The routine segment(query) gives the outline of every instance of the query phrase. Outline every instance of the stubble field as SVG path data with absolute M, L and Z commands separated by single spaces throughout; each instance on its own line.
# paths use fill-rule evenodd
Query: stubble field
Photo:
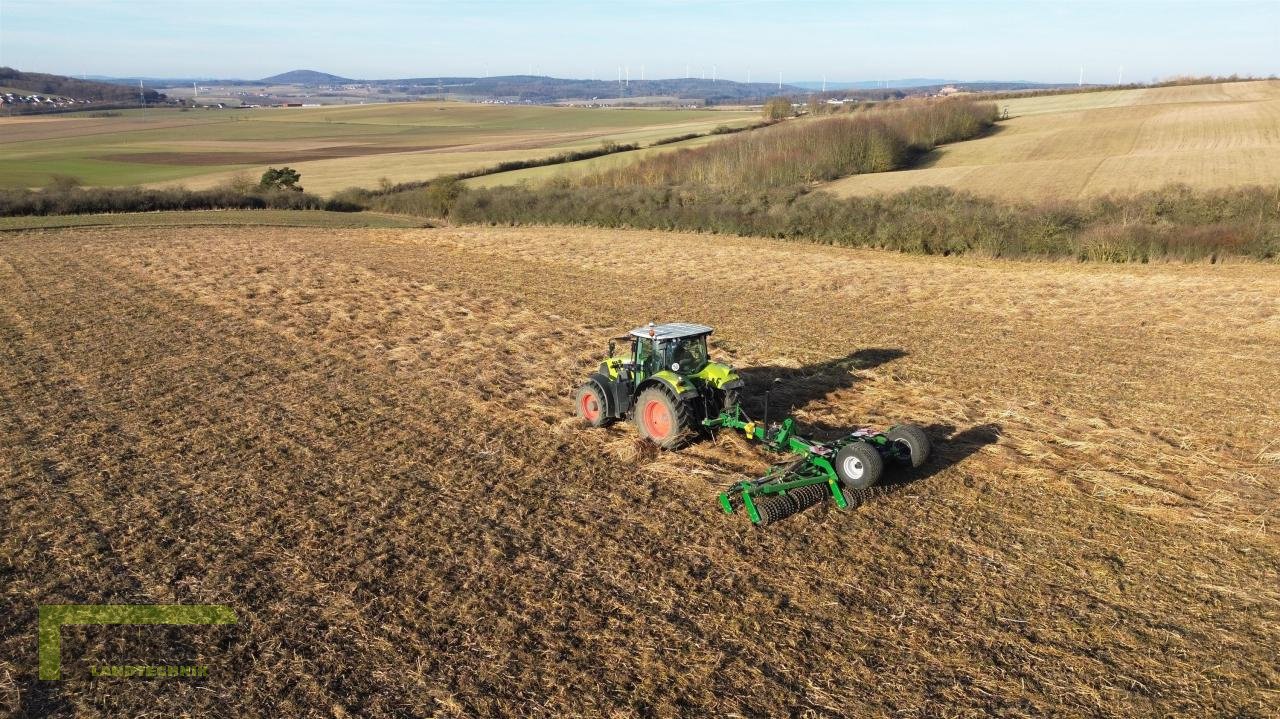
M 330 229 L 200 227 L 43 230 L 0 234 L 0 593 L 0 712 L 30 715 L 583 716 L 1274 716 L 1280 689 L 1280 544 L 1276 527 L 1280 456 L 1280 277 L 1264 265 L 1103 266 L 926 258 L 747 239 L 557 228 Z M 714 324 L 713 352 L 741 368 L 754 391 L 780 376 L 780 398 L 815 434 L 908 420 L 928 427 L 937 456 L 852 512 L 821 506 L 762 531 L 720 513 L 713 497 L 723 484 L 761 470 L 767 459 L 732 435 L 663 456 L 637 447 L 627 425 L 588 431 L 570 418 L 569 391 L 597 362 L 606 337 L 655 318 Z M 125 633 L 123 629 L 64 628 L 62 682 L 34 680 L 37 603 L 219 603 L 239 613 L 234 627 Z M 207 681 L 92 679 L 86 667 L 157 654 L 209 664 Z
M 1280 81 L 1271 80 L 1096 92 L 1001 100 L 996 103 L 1009 111 L 1010 119 L 1003 121 L 985 138 L 938 147 L 916 169 L 848 177 L 828 184 L 825 188 L 841 196 L 903 191 L 911 187 L 940 185 L 1010 200 L 1058 200 L 1154 190 L 1173 182 L 1204 189 L 1280 182 Z

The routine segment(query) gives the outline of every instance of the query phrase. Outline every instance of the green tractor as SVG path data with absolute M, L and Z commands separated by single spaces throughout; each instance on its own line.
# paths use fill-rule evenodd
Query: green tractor
M 703 426 L 703 421 L 735 406 L 743 382 L 730 366 L 710 361 L 706 341 L 713 329 L 703 325 L 679 323 L 652 324 L 610 341 L 609 356 L 575 393 L 576 413 L 589 424 L 598 427 L 629 416 L 633 418 L 642 437 L 665 449 L 676 449 Z M 631 341 L 627 355 L 614 356 L 617 340 Z
M 858 505 L 867 491 L 879 480 L 886 463 L 918 468 L 926 462 L 932 449 L 926 433 L 914 425 L 896 425 L 885 431 L 864 428 L 837 439 L 817 442 L 797 435 L 793 417 L 772 424 L 769 420 L 769 392 L 764 397 L 764 418 L 759 422 L 749 419 L 738 400 L 743 381 L 731 367 L 709 360 L 706 341 L 713 329 L 703 325 L 676 323 L 657 325 L 651 324 L 609 342 L 609 356 L 575 393 L 576 414 L 594 427 L 631 416 L 641 436 L 664 449 L 676 449 L 697 431 L 736 430 L 768 449 L 791 458 L 770 468 L 762 478 L 736 482 L 719 495 L 720 506 L 728 514 L 743 509 L 753 524 L 768 525 L 831 497 L 839 508 Z M 631 341 L 628 355 L 614 356 L 617 339 Z

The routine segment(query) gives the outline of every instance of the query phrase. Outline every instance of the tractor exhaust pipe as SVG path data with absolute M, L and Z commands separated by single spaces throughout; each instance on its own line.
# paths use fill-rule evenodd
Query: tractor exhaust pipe
M 774 377 L 769 386 L 765 391 L 764 400 L 763 425 L 764 429 L 764 439 L 768 442 L 769 424 L 769 413 L 770 397 L 773 387 L 780 383 L 780 378 Z

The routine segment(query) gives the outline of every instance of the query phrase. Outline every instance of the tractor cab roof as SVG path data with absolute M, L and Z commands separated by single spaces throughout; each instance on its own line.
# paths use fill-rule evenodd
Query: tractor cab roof
M 634 337 L 641 338 L 647 338 L 651 336 L 658 340 L 666 340 L 705 335 L 713 333 L 713 328 L 704 325 L 685 323 L 666 323 L 658 325 L 652 324 L 633 329 L 629 334 Z

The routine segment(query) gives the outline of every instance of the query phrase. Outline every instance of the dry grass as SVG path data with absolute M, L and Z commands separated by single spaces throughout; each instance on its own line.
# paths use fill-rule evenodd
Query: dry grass
M 707 236 L 566 229 L 311 230 L 307 229 L 90 229 L 0 235 L 0 505 L 0 591 L 11 610 L 0 616 L 0 712 L 73 715 L 1000 716 L 1274 716 L 1280 672 L 1280 547 L 1276 525 L 1280 388 L 1280 277 L 1263 265 L 1103 267 L 928 258 Z M 614 332 L 650 318 L 696 319 L 716 325 L 715 350 L 746 370 L 753 385 L 783 375 L 786 403 L 818 430 L 911 420 L 927 426 L 939 449 L 932 465 L 856 512 L 820 507 L 764 531 L 718 513 L 713 494 L 732 478 L 758 471 L 763 459 L 735 436 L 663 456 L 637 449 L 626 426 L 586 431 L 569 418 L 569 393 Z M 241 615 L 234 628 L 161 632 L 65 629 L 63 683 L 34 682 L 36 603 L 224 602 Z M 156 653 L 210 663 L 207 683 L 90 680 L 85 663 Z
M 1280 81 L 1245 82 L 1063 95 L 998 101 L 1013 118 L 1000 124 L 998 132 L 981 139 L 940 147 L 920 169 L 847 178 L 830 183 L 827 188 L 843 196 L 895 191 L 923 185 L 941 185 L 1008 199 L 1037 200 L 1083 197 L 1150 190 L 1178 181 L 1201 189 L 1280 182 Z

